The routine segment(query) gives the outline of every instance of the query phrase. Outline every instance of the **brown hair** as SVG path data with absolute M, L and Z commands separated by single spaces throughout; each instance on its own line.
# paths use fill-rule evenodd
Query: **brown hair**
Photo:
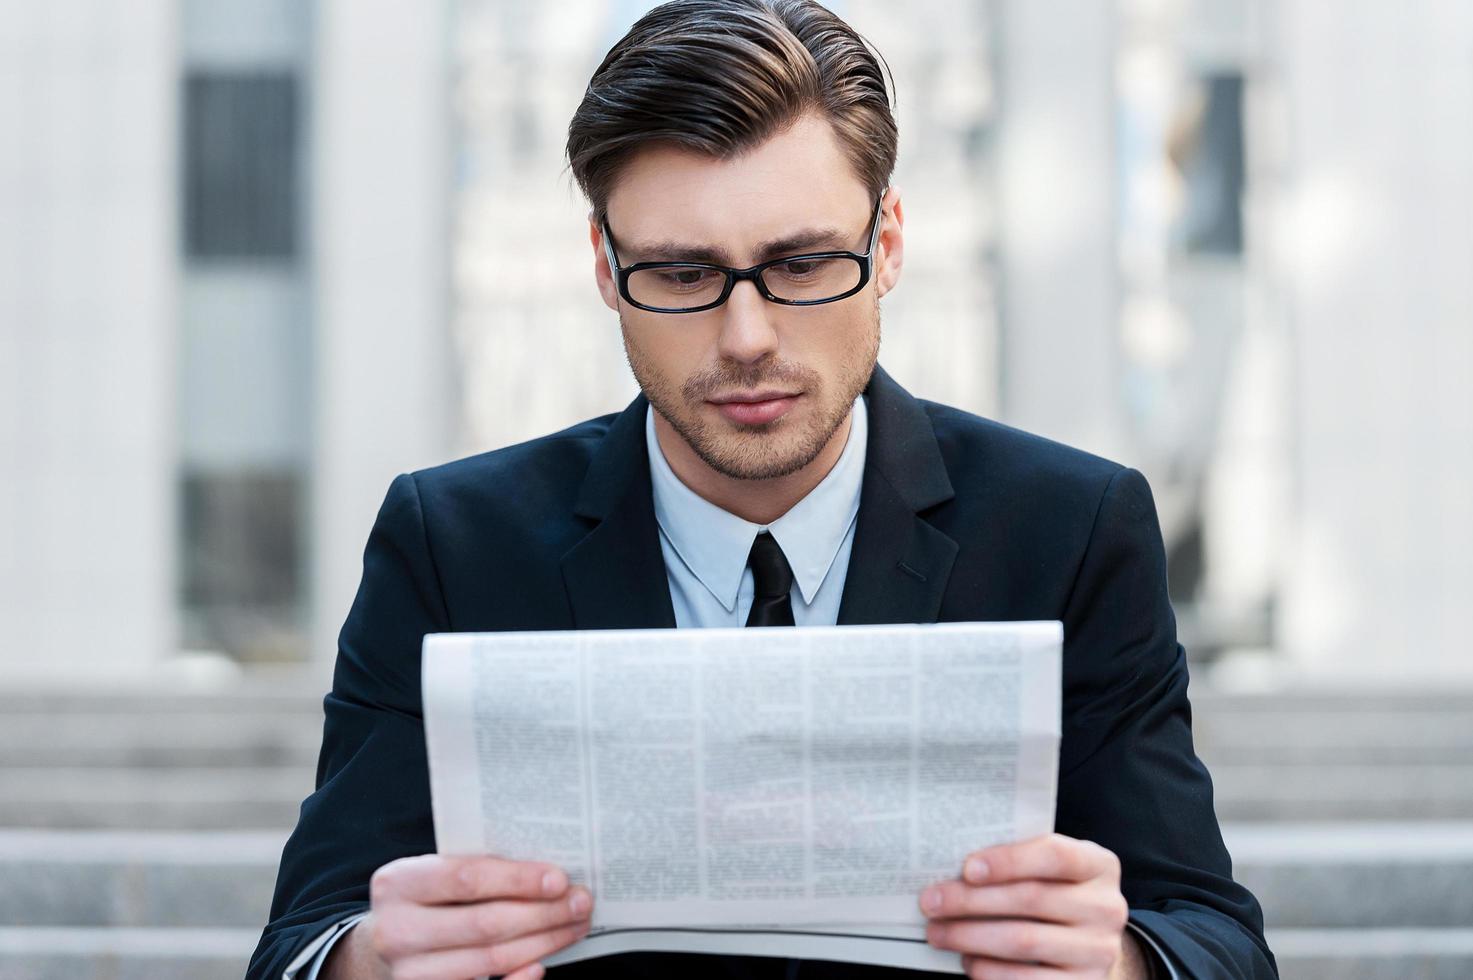
M 594 73 L 568 129 L 567 157 L 574 176 L 593 207 L 596 222 L 605 218 L 609 193 L 623 164 L 635 149 L 657 141 L 727 160 L 759 145 L 809 111 L 819 110 L 830 123 L 855 173 L 876 199 L 889 182 L 897 153 L 897 130 L 885 81 L 875 56 L 851 27 L 815 0 L 672 0 L 651 10 L 610 50 Z

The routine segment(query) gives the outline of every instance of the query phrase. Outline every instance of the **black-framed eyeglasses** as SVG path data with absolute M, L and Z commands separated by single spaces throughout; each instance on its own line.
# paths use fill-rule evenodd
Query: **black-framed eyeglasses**
M 742 270 L 705 262 L 640 262 L 624 268 L 619 265 L 606 217 L 602 223 L 603 241 L 622 298 L 639 309 L 663 313 L 691 313 L 714 309 L 727 301 L 738 281 L 751 281 L 762 296 L 770 302 L 793 306 L 811 306 L 833 302 L 857 294 L 869 282 L 872 272 L 872 259 L 882 222 L 883 193 L 872 216 L 868 247 L 865 252 L 831 251 L 784 256 Z

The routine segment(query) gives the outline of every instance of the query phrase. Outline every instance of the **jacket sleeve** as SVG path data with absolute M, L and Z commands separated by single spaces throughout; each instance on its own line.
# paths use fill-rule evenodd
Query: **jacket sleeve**
M 417 485 L 412 474 L 400 474 L 390 486 L 366 545 L 361 583 L 340 634 L 331 692 L 324 699 L 325 723 L 314 791 L 301 805 L 298 824 L 284 847 L 268 922 L 248 967 L 247 980 L 278 980 L 300 950 L 336 921 L 368 909 L 369 879 L 377 868 L 397 858 L 435 851 L 423 730 L 420 679 L 421 646 L 424 633 L 449 631 L 448 616 L 426 536 Z
M 1142 473 L 1126 467 L 1116 472 L 1105 489 L 1065 612 L 1064 702 L 1056 828 L 1060 834 L 1098 842 L 1122 860 L 1122 891 L 1129 905 L 1131 924 L 1154 939 L 1179 975 L 1200 980 L 1277 977 L 1277 966 L 1264 938 L 1262 910 L 1254 896 L 1234 880 L 1214 809 L 1211 778 L 1193 749 L 1186 657 L 1176 638 L 1175 618 L 1168 596 L 1164 547 L 1151 491 Z

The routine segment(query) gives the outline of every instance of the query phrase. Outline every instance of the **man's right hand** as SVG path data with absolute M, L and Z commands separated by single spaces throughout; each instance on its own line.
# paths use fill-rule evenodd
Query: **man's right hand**
M 477 977 L 506 975 L 507 980 L 537 980 L 544 972 L 539 960 L 575 942 L 588 932 L 592 905 L 590 892 L 581 886 L 570 887 L 566 873 L 553 865 L 481 856 L 422 855 L 395 860 L 379 868 L 370 881 L 371 911 L 332 950 L 321 974 L 328 980 L 466 980 Z

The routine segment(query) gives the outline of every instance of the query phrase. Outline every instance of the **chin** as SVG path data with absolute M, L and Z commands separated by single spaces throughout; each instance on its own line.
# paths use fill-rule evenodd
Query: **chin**
M 800 455 L 781 456 L 775 455 L 740 455 L 708 456 L 701 453 L 703 461 L 715 471 L 731 479 L 750 481 L 772 480 L 788 476 L 803 469 L 811 460 Z
M 686 440 L 705 464 L 722 475 L 739 480 L 763 480 L 781 478 L 800 471 L 816 459 L 832 436 L 832 432 L 824 433 L 812 425 L 804 429 L 788 416 L 760 425 L 738 425 L 722 420 L 721 426 L 724 431 L 703 427 Z

